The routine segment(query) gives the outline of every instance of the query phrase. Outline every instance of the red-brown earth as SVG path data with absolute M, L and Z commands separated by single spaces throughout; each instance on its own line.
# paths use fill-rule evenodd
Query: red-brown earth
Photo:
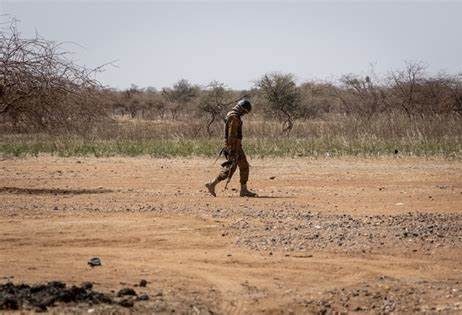
M 462 162 L 441 159 L 403 158 L 253 159 L 249 184 L 259 194 L 259 198 L 238 198 L 238 172 L 226 192 L 219 186 L 217 198 L 209 197 L 203 185 L 219 171 L 211 159 L 93 158 L 63 158 L 43 156 L 37 158 L 7 159 L 0 161 L 0 281 L 33 284 L 59 280 L 71 285 L 91 281 L 97 291 L 114 295 L 120 288 L 131 287 L 139 294 L 148 293 L 150 300 L 137 302 L 132 309 L 110 304 L 58 303 L 50 311 L 83 312 L 144 312 L 205 314 L 210 313 L 328 313 L 332 312 L 387 313 L 429 312 L 462 313 Z M 92 268 L 86 262 L 93 257 L 100 257 L 102 266 Z M 149 281 L 146 287 L 135 286 L 142 279 Z M 35 310 L 30 304 L 26 309 Z

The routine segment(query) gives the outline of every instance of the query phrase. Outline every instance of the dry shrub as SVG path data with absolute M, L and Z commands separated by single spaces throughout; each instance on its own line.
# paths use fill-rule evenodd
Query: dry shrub
M 45 39 L 37 35 L 31 39 L 22 38 L 16 27 L 16 23 L 13 19 L 0 30 L 0 116 L 12 125 L 13 131 L 20 132 L 35 132 L 39 131 L 56 132 L 81 132 L 86 131 L 96 123 L 105 118 L 105 110 L 99 106 L 100 100 L 100 84 L 92 76 L 98 69 L 91 70 L 76 64 L 70 60 L 68 52 L 62 49 L 62 45 Z

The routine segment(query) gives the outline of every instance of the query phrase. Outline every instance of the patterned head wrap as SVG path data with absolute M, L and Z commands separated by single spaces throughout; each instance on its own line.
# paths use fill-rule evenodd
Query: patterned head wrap
M 232 109 L 230 113 L 231 113 L 235 115 L 241 116 L 250 112 L 250 106 L 251 106 L 249 101 L 245 99 L 239 101 Z

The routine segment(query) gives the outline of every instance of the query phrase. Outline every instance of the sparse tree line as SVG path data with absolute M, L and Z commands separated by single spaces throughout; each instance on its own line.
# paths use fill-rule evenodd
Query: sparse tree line
M 254 116 L 266 119 L 275 119 L 281 122 L 281 131 L 289 134 L 295 120 L 322 119 L 330 114 L 353 115 L 369 120 L 380 114 L 392 114 L 401 113 L 411 119 L 417 116 L 421 118 L 437 115 L 449 115 L 462 116 L 462 76 L 443 74 L 431 77 L 426 74 L 424 65 L 420 63 L 406 63 L 404 69 L 390 72 L 385 78 L 379 78 L 375 75 L 345 75 L 337 82 L 321 82 L 311 81 L 297 85 L 293 74 L 273 73 L 266 74 L 256 81 L 253 89 L 246 91 L 237 91 L 229 89 L 222 83 L 214 81 L 205 87 L 194 85 L 183 79 L 179 81 L 170 88 L 165 88 L 158 91 L 152 88 L 142 89 L 134 87 L 126 91 L 111 91 L 115 107 L 125 109 L 121 112 L 129 114 L 134 118 L 185 120 L 195 117 L 205 118 L 209 132 L 212 124 L 220 121 L 229 109 L 233 100 L 248 94 L 255 105 Z
M 0 120 L 16 132 L 87 132 L 102 122 L 109 121 L 118 116 L 156 120 L 187 121 L 194 117 L 204 121 L 208 134 L 212 134 L 212 126 L 220 122 L 235 100 L 245 96 L 250 97 L 254 106 L 254 117 L 281 121 L 281 133 L 289 134 L 296 120 L 321 119 L 335 115 L 354 115 L 369 120 L 378 115 L 401 113 L 411 120 L 415 117 L 423 118 L 438 115 L 462 116 L 462 76 L 442 73 L 433 76 L 426 74 L 426 68 L 422 63 L 409 62 L 401 69 L 380 77 L 372 73 L 368 75 L 345 75 L 336 82 L 325 82 L 311 81 L 297 84 L 294 75 L 282 73 L 268 73 L 257 79 L 251 90 L 238 91 L 227 88 L 223 83 L 214 81 L 206 86 L 195 85 L 184 79 L 167 88 L 139 88 L 135 86 L 123 91 L 106 88 L 94 79 L 94 74 L 101 69 L 88 69 L 74 63 L 60 45 L 37 36 L 26 40 L 19 35 L 14 22 L 3 24 L 0 33 Z

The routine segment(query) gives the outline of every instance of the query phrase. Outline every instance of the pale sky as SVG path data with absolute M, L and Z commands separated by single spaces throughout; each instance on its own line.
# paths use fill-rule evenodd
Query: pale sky
M 373 63 L 377 72 L 385 74 L 389 70 L 401 67 L 405 60 L 422 61 L 428 64 L 431 72 L 445 71 L 456 74 L 462 72 L 462 2 L 304 2 L 298 1 L 210 2 L 70 1 L 45 2 L 0 0 L 0 14 L 9 14 L 20 20 L 19 29 L 26 36 L 31 36 L 36 31 L 49 40 L 75 42 L 84 47 L 67 45 L 79 62 L 92 67 L 117 59 L 118 68 L 109 67 L 98 77 L 103 84 L 118 88 L 126 88 L 133 84 L 143 87 L 152 86 L 158 88 L 170 86 L 183 77 L 196 84 L 204 85 L 213 80 L 221 81 L 231 88 L 245 89 L 251 87 L 254 81 L 267 72 L 277 71 L 294 73 L 299 82 L 310 79 L 333 79 L 344 73 L 365 73 Z

